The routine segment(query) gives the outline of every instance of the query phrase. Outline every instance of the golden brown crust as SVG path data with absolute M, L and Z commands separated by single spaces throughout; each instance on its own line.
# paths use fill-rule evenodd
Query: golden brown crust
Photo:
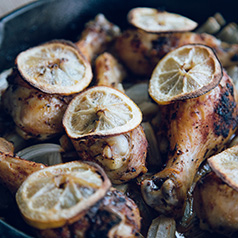
M 118 238 L 135 237 L 137 236 L 140 229 L 141 224 L 140 223 L 141 219 L 138 208 L 134 202 L 129 198 L 124 195 L 120 192 L 112 188 L 113 189 L 109 190 L 105 197 L 93 207 L 86 212 L 84 217 L 79 220 L 71 225 L 67 225 L 63 227 L 56 229 L 49 229 L 36 232 L 42 237 L 50 237 L 54 238 L 59 237 L 69 238 L 73 236 L 82 237 L 82 238 L 89 237 L 107 237 L 111 238 L 118 237 Z M 123 234 L 125 230 L 128 234 Z
M 14 151 L 14 145 L 10 142 L 5 139 L 6 138 L 1 138 L 0 136 L 0 151 L 6 153 L 11 154 L 9 155 L 13 155 Z
M 16 193 L 16 192 L 20 186 L 25 180 L 29 175 L 36 171 L 40 170 L 45 167 L 45 165 L 38 163 L 37 163 L 18 158 L 20 157 L 15 157 L 7 153 L 0 152 L 0 182 L 9 189 L 12 193 Z
M 177 217 L 182 216 L 188 191 L 192 185 L 194 177 L 201 163 L 207 158 L 213 154 L 222 150 L 237 128 L 238 120 L 238 113 L 237 94 L 230 78 L 225 73 L 219 85 L 208 93 L 197 98 L 179 102 L 166 106 L 164 106 L 168 137 L 170 142 L 170 148 L 167 163 L 165 169 L 155 175 L 149 180 L 143 181 L 142 188 L 142 193 L 147 203 L 160 212 Z
M 64 112 L 68 104 L 72 97 L 70 96 L 63 96 L 52 94 L 47 94 L 40 91 L 34 88 L 24 81 L 15 70 L 14 73 L 9 77 L 10 84 L 3 96 L 3 104 L 5 109 L 7 113 L 11 115 L 15 123 L 23 138 L 27 139 L 31 138 L 35 138 L 40 140 L 47 139 L 56 135 L 63 132 L 62 120 Z
M 108 44 L 114 40 L 119 34 L 120 33 L 120 29 L 115 25 L 107 20 L 102 14 L 98 14 L 95 18 L 94 20 L 88 22 L 85 26 L 85 28 L 81 34 L 80 38 L 75 44 L 87 59 L 90 62 L 99 54 L 103 52 Z
M 219 59 L 224 67 L 232 65 L 237 64 L 236 55 L 238 51 L 238 45 L 229 45 L 220 41 L 213 36 L 208 34 L 199 34 L 191 32 L 179 33 L 165 33 L 155 34 L 147 33 L 143 31 L 134 29 L 130 29 L 123 32 L 118 38 L 115 44 L 116 51 L 119 57 L 126 66 L 134 73 L 138 75 L 143 75 L 150 76 L 154 68 L 160 59 L 166 54 L 172 50 L 178 47 L 188 44 L 203 44 L 213 48 Z

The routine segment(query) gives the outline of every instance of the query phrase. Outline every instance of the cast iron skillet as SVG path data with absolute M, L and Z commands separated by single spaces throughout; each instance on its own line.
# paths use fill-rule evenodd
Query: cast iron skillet
M 129 10 L 134 7 L 144 6 L 164 9 L 171 12 L 179 13 L 192 19 L 202 24 L 208 17 L 213 15 L 217 12 L 220 12 L 228 22 L 233 21 L 238 22 L 238 2 L 233 0 L 201 0 L 197 1 L 187 0 L 38 0 L 38 1 L 28 5 L 0 19 L 0 72 L 14 65 L 14 59 L 19 52 L 28 48 L 52 39 L 64 39 L 76 41 L 85 23 L 92 18 L 98 13 L 103 13 L 111 21 L 117 24 L 123 29 L 128 27 L 126 15 Z M 27 238 L 29 236 L 22 233 L 0 220 L 0 238 L 19 237 Z M 16 214 L 16 207 L 11 211 L 12 215 L 15 219 L 14 227 L 16 227 L 20 230 L 27 230 L 26 226 Z M 5 208 L 5 212 L 8 213 L 8 204 L 0 199 L 0 210 Z M 0 194 L 7 193 L 5 189 L 0 186 Z

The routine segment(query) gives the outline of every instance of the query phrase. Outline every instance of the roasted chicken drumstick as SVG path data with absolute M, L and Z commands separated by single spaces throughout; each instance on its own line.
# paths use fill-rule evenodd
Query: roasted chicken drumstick
M 128 30 L 122 33 L 122 34 L 117 40 L 115 46 L 119 57 L 126 66 L 134 73 L 138 75 L 150 75 L 152 71 L 160 59 L 169 52 L 174 49 L 187 44 L 203 44 L 213 48 L 222 64 L 225 67 L 232 65 L 237 64 L 238 45 L 233 45 L 222 42 L 213 36 L 208 34 L 199 34 L 191 32 L 181 33 L 170 33 L 152 34 L 139 30 L 132 29 L 134 30 Z
M 70 224 L 67 224 L 61 227 L 41 229 L 36 228 L 34 229 L 38 237 L 52 238 L 57 237 L 62 237 L 66 238 L 75 237 L 94 237 L 98 236 L 103 237 L 136 237 L 140 229 L 140 216 L 139 211 L 134 201 L 129 198 L 114 188 L 111 188 L 107 191 L 105 196 L 88 209 L 83 212 L 83 216 L 76 221 Z M 26 179 L 32 174 L 37 171 L 45 168 L 45 165 L 29 161 L 16 157 L 4 152 L 0 152 L 0 182 L 2 183 L 14 194 L 16 193 Z M 85 189 L 86 196 L 88 196 L 87 192 Z M 88 183 L 90 184 L 90 178 Z M 57 179 L 56 175 L 55 179 Z
M 229 139 L 236 129 L 238 117 L 237 94 L 231 80 L 224 71 L 223 77 L 219 85 L 209 92 L 197 98 L 182 101 L 178 101 L 162 108 L 167 122 L 167 134 L 170 144 L 168 156 L 168 160 L 164 169 L 150 178 L 143 181 L 141 187 L 143 196 L 146 202 L 160 212 L 167 215 L 171 215 L 178 218 L 182 216 L 188 192 L 193 182 L 196 173 L 201 163 L 211 155 L 221 150 L 225 144 Z
M 74 95 L 62 95 L 55 93 L 46 93 L 39 89 L 25 82 L 24 77 L 19 73 L 19 69 L 14 69 L 13 73 L 8 77 L 10 85 L 3 96 L 3 103 L 6 110 L 12 117 L 16 125 L 17 132 L 25 139 L 34 138 L 40 140 L 45 140 L 55 136 L 63 132 L 62 118 L 68 104 Z M 74 47 L 78 47 L 85 60 L 90 61 L 95 57 L 118 35 L 120 31 L 118 27 L 111 23 L 101 14 L 87 24 L 81 35 L 79 41 L 75 43 Z M 50 78 L 55 82 L 57 77 L 61 77 L 61 80 L 65 80 L 64 76 L 67 75 L 70 70 L 67 64 L 68 59 L 61 58 L 58 55 L 54 61 L 49 57 L 57 53 L 51 54 L 49 53 L 41 58 L 47 57 L 46 69 L 41 66 L 42 62 L 39 62 L 39 70 L 37 77 L 45 79 Z M 61 73 L 61 69 L 66 70 L 66 74 L 62 77 Z M 34 54 L 32 57 L 34 61 L 38 60 L 39 55 L 38 54 L 34 60 Z M 30 64 L 29 68 L 33 66 Z

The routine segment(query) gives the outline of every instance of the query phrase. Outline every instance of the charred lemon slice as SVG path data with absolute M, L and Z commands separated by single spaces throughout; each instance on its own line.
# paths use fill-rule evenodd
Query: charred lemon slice
M 131 10 L 130 10 L 128 14 L 128 21 L 134 26 L 147 32 L 155 33 L 164 32 L 177 32 L 190 31 L 196 28 L 198 24 L 194 21 L 186 17 L 182 16 L 178 14 L 170 13 L 165 11 L 161 11 L 153 8 L 135 8 Z
M 231 147 L 216 155 L 215 155 L 208 159 L 208 162 L 210 166 L 215 173 L 219 177 L 230 186 L 234 189 L 238 191 L 238 145 Z
M 81 91 L 88 86 L 92 79 L 92 73 L 91 66 L 74 45 L 75 44 L 65 41 L 53 41 L 42 45 L 31 48 L 19 54 L 16 59 L 17 68 L 21 75 L 28 83 L 46 93 L 67 95 L 76 93 Z
M 71 224 L 79 219 L 84 215 L 84 211 L 91 207 L 93 205 L 99 200 L 103 198 L 111 185 L 109 180 L 102 169 L 98 165 L 91 163 L 85 163 L 77 161 L 47 167 L 32 174 L 25 180 L 19 189 L 16 194 L 16 200 L 21 213 L 26 222 L 32 226 L 39 229 L 57 228 L 65 225 L 66 224 Z
M 113 88 L 105 86 L 97 86 L 90 88 L 81 93 L 72 100 L 68 106 L 65 114 L 63 120 L 63 124 L 69 137 L 78 139 L 89 136 L 103 136 L 116 135 L 120 134 L 125 133 L 134 129 L 141 123 L 142 119 L 142 114 L 140 110 L 132 100 L 123 93 Z
M 168 104 L 178 100 L 193 98 L 200 96 L 211 90 L 218 85 L 222 77 L 222 67 L 218 59 L 211 48 L 204 45 L 195 44 L 197 45 L 186 45 L 178 48 L 172 51 L 159 61 L 152 74 L 149 84 L 149 95 L 159 104 Z

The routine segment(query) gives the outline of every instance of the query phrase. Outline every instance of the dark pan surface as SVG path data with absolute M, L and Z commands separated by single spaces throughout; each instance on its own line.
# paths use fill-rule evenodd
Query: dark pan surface
M 108 19 L 114 22 L 123 28 L 127 26 L 126 15 L 131 7 L 146 6 L 160 8 L 173 12 L 179 13 L 191 18 L 201 23 L 207 19 L 207 17 L 212 15 L 217 12 L 221 12 L 228 21 L 238 21 L 238 16 L 237 12 L 238 6 L 238 2 L 233 0 L 201 0 L 197 1 L 179 0 L 104 0 L 40 0 L 12 13 L 0 20 L 0 71 L 9 67 L 13 64 L 15 57 L 20 51 L 48 40 L 62 38 L 71 40 L 75 40 L 79 34 L 85 22 L 93 17 L 98 13 L 104 13 Z
M 188 17 L 202 24 L 209 16 L 213 15 L 217 12 L 220 12 L 228 22 L 233 21 L 238 22 L 238 1 L 232 0 L 201 0 L 197 1 L 185 0 L 39 0 L 36 2 L 28 5 L 0 19 L 0 72 L 14 65 L 14 59 L 18 53 L 30 47 L 49 40 L 56 39 L 64 39 L 76 41 L 84 25 L 88 20 L 93 18 L 98 13 L 103 13 L 111 21 L 119 25 L 122 29 L 127 27 L 126 13 L 132 8 L 144 6 L 164 9 L 168 11 L 178 13 Z M 8 225 L 0 220 L 0 238 L 11 237 L 29 237 Z M 0 198 L 0 208 L 7 212 L 8 208 Z M 15 227 L 21 230 L 25 229 L 21 223 Z M 0 187 L 0 194 L 7 192 L 4 188 Z

